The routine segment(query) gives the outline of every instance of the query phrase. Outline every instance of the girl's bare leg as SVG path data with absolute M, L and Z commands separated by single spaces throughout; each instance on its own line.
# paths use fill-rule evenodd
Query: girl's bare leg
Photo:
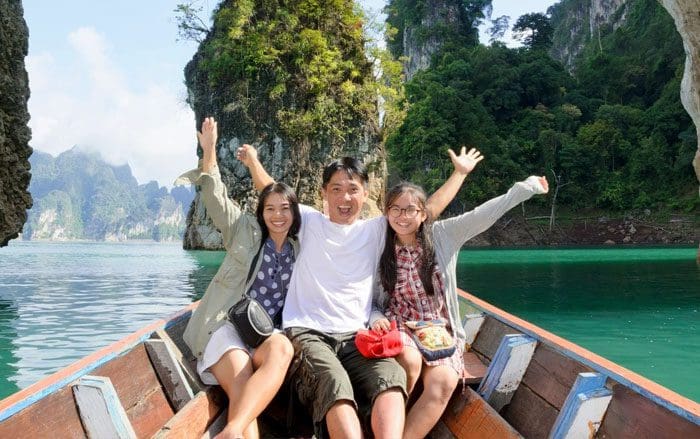
M 437 423 L 448 403 L 457 385 L 459 378 L 456 372 L 452 367 L 442 365 L 438 366 L 424 366 L 422 375 L 423 383 L 423 391 L 419 398 L 407 414 L 403 437 L 404 439 L 413 438 L 422 438 L 426 436 Z
M 422 356 L 418 350 L 412 347 L 406 346 L 396 358 L 396 359 L 406 372 L 407 380 L 407 394 L 410 396 L 420 376 L 423 363 Z

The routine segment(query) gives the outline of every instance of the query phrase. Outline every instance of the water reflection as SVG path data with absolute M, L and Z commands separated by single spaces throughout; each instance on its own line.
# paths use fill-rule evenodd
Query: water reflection
M 197 267 L 196 269 L 191 271 L 189 275 L 189 281 L 194 289 L 194 300 L 200 300 L 213 277 L 218 270 L 225 255 L 224 251 L 203 251 L 193 250 L 185 252 L 188 256 L 193 259 Z
M 0 251 L 0 398 L 5 396 L 113 342 L 155 320 L 169 316 L 201 296 L 217 269 L 223 256 L 222 252 L 185 252 L 179 246 L 150 243 L 128 244 L 81 243 L 44 243 L 24 242 L 15 244 Z

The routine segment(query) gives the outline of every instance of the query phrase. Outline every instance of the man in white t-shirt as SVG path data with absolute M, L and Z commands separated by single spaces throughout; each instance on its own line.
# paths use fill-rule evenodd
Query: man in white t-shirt
M 397 438 L 402 436 L 405 416 L 406 379 L 404 369 L 393 359 L 369 359 L 362 356 L 355 346 L 354 337 L 357 330 L 366 328 L 371 310 L 372 291 L 387 227 L 385 218 L 360 219 L 362 207 L 368 198 L 368 174 L 363 164 L 355 159 L 346 157 L 329 164 L 323 171 L 322 195 L 328 206 L 328 216 L 306 205 L 301 208 L 302 219 L 299 237 L 301 249 L 297 256 L 283 311 L 283 325 L 295 348 L 295 359 L 290 376 L 301 401 L 311 412 L 317 437 L 360 437 L 362 433 L 360 418 L 368 417 L 374 436 L 378 438 Z M 465 154 L 464 147 L 459 157 L 449 150 L 456 171 L 429 200 L 430 212 L 436 217 L 452 199 L 467 175 L 482 158 L 478 153 Z M 238 157 L 249 169 L 256 187 L 261 188 L 273 181 L 257 159 L 257 152 L 248 144 L 238 150 Z

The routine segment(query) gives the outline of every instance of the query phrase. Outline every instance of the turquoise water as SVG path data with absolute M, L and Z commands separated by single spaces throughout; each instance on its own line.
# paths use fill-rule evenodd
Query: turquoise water
M 461 252 L 457 283 L 461 288 L 503 309 L 659 383 L 689 398 L 700 401 L 700 378 L 698 366 L 700 362 L 700 267 L 696 262 L 697 248 L 632 248 L 604 249 L 536 250 L 470 250 Z
M 606 249 L 565 250 L 466 250 L 460 256 L 459 286 L 496 305 L 650 378 L 690 398 L 700 401 L 700 383 L 696 367 L 700 359 L 700 270 L 695 262 L 695 249 Z M 170 315 L 202 294 L 223 258 L 222 252 L 186 252 L 177 245 L 146 243 L 111 244 L 101 243 L 45 243 L 12 241 L 9 247 L 0 249 L 0 397 L 6 396 L 155 320 Z

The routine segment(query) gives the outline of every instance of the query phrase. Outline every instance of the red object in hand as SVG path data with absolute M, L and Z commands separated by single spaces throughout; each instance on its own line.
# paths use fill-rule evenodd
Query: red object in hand
M 355 340 L 356 346 L 362 355 L 368 358 L 386 358 L 398 355 L 403 349 L 403 342 L 395 320 L 391 322 L 391 326 L 389 331 L 377 330 L 359 330 L 356 335 Z

